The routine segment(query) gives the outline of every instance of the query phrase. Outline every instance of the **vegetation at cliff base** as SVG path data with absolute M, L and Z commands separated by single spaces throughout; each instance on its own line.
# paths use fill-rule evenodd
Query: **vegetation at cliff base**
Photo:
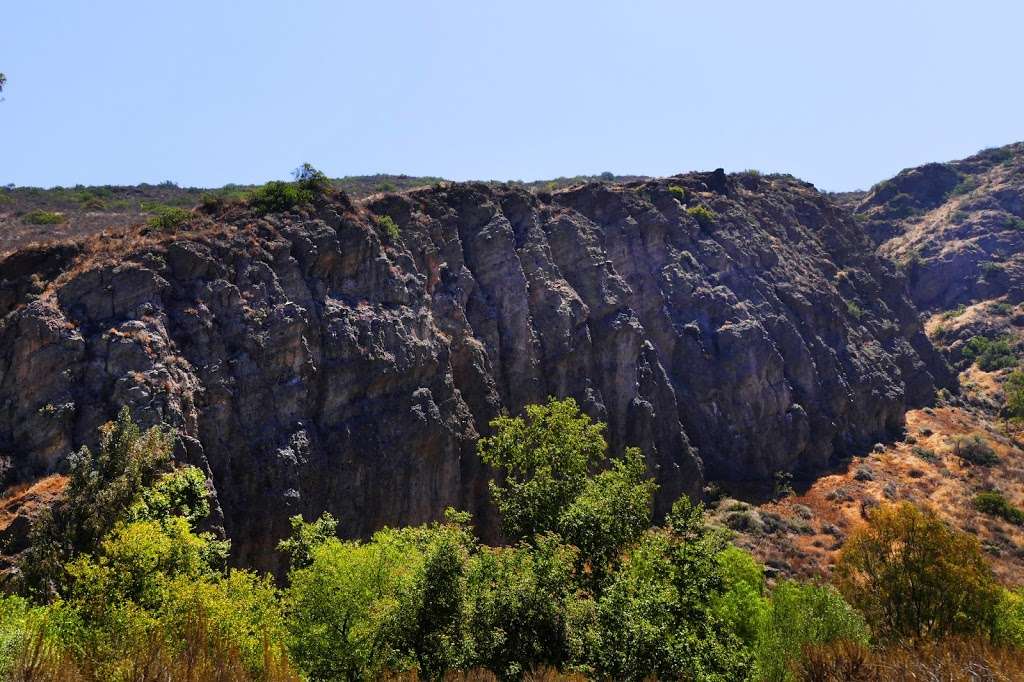
M 976 540 L 945 525 L 933 512 L 906 504 L 877 507 L 849 538 L 836 567 L 836 584 L 766 579 L 764 568 L 748 553 L 730 544 L 728 531 L 707 525 L 702 507 L 682 496 L 660 524 L 651 516 L 656 487 L 639 449 L 610 454 L 600 423 L 595 423 L 570 399 L 529 406 L 522 416 L 500 416 L 477 447 L 495 475 L 490 488 L 508 543 L 491 547 L 478 541 L 469 514 L 449 509 L 444 520 L 415 527 L 382 529 L 366 540 L 344 540 L 337 520 L 327 512 L 309 523 L 297 515 L 279 549 L 290 565 L 285 581 L 227 566 L 229 543 L 205 530 L 210 509 L 203 472 L 171 461 L 175 434 L 159 427 L 141 431 L 125 410 L 102 430 L 99 450 L 82 450 L 70 458 L 66 496 L 37 525 L 22 563 L 22 596 L 0 597 L 0 674 L 14 680 L 366 680 L 404 674 L 406 679 L 437 679 L 470 670 L 475 679 L 520 679 L 545 670 L 545 679 L 646 680 L 764 680 L 887 679 L 879 672 L 996 661 L 1005 674 L 1024 673 L 1024 595 L 999 586 Z

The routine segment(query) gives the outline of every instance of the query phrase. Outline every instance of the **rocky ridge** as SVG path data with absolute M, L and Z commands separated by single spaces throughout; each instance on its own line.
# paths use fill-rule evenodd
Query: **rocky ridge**
M 663 510 L 681 493 L 698 496 L 706 480 L 766 484 L 779 470 L 812 475 L 838 456 L 900 433 L 907 408 L 926 403 L 950 375 L 924 335 L 901 274 L 877 255 L 857 223 L 809 185 L 785 176 L 727 175 L 720 171 L 618 185 L 586 184 L 546 194 L 479 184 L 444 184 L 400 194 L 374 195 L 357 206 L 342 195 L 295 213 L 260 217 L 239 206 L 166 235 L 137 227 L 17 252 L 0 263 L 0 448 L 8 484 L 58 471 L 70 450 L 96 441 L 96 427 L 126 404 L 143 424 L 170 423 L 181 433 L 178 457 L 207 471 L 236 563 L 278 569 L 272 550 L 292 514 L 335 513 L 347 535 L 364 535 L 383 524 L 425 522 L 452 504 L 475 512 L 486 535 L 495 531 L 486 500 L 486 473 L 474 454 L 474 442 L 494 416 L 552 396 L 573 396 L 590 415 L 608 423 L 611 446 L 640 445 L 662 487 L 657 504 Z

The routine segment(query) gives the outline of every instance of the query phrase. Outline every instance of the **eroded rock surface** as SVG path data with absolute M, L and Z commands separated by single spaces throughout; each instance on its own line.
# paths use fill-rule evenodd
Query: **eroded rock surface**
M 832 457 L 899 432 L 906 408 L 926 402 L 949 375 L 925 337 L 897 269 L 875 256 L 863 230 L 810 186 L 787 177 L 730 176 L 717 172 L 620 185 L 592 184 L 544 195 L 467 183 L 372 197 L 356 207 L 341 196 L 306 212 L 260 218 L 240 209 L 196 221 L 188 230 L 162 235 L 131 231 L 11 256 L 0 264 L 0 444 L 8 483 L 59 470 L 68 451 L 96 440 L 96 428 L 126 403 L 142 423 L 173 423 L 182 435 L 178 456 L 208 471 L 237 563 L 278 569 L 272 550 L 293 514 L 335 513 L 347 535 L 363 535 L 384 524 L 415 523 L 437 518 L 449 504 L 475 511 L 487 536 L 495 527 L 487 507 L 486 472 L 474 454 L 474 442 L 494 416 L 552 396 L 574 396 L 589 414 L 608 423 L 611 447 L 641 446 L 660 485 L 660 511 L 680 494 L 698 495 L 706 479 L 766 483 L 780 469 L 805 474 L 820 470 Z M 389 238 L 376 219 L 387 214 L 401 232 Z

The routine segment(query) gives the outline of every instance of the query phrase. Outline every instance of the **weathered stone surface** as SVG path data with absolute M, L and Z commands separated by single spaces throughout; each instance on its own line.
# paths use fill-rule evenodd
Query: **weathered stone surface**
M 873 188 L 856 207 L 858 217 L 877 244 L 880 253 L 901 264 L 909 275 L 911 295 L 918 306 L 928 310 L 946 310 L 962 304 L 1004 296 L 1014 303 L 1024 299 L 1024 142 L 986 150 L 964 160 L 941 164 L 935 163 L 907 170 Z
M 923 403 L 948 375 L 924 336 L 900 275 L 880 258 L 857 225 L 810 186 L 787 177 L 733 177 L 717 171 L 620 186 L 592 184 L 544 195 L 467 183 L 374 197 L 356 208 L 342 197 L 309 213 L 263 218 L 236 214 L 188 232 L 121 242 L 37 264 L 44 287 L 15 286 L 11 259 L 0 263 L 0 279 L 10 292 L 0 330 L 0 452 L 9 460 L 9 482 L 56 470 L 70 449 L 95 442 L 96 427 L 126 403 L 143 423 L 173 423 L 184 437 L 178 454 L 211 476 L 236 563 L 277 568 L 272 548 L 286 532 L 289 515 L 333 512 L 347 535 L 364 535 L 379 526 L 437 519 L 449 504 L 470 509 L 493 538 L 494 523 L 487 506 L 486 473 L 473 452 L 475 440 L 494 416 L 552 396 L 573 396 L 593 417 L 607 422 L 612 449 L 642 446 L 662 487 L 657 503 L 662 511 L 681 493 L 699 494 L 705 479 L 766 483 L 779 469 L 812 474 L 837 455 L 900 431 L 906 407 Z M 387 214 L 401 227 L 394 244 L 379 234 L 373 217 Z M 717 215 L 703 224 L 686 210 L 702 203 Z

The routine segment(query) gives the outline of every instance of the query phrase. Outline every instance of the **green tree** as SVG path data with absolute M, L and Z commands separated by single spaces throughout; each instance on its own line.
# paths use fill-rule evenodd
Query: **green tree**
M 312 548 L 312 561 L 308 566 L 292 570 L 289 575 L 290 583 L 286 596 L 288 647 L 294 661 L 311 680 L 359 680 L 372 678 L 387 666 L 402 662 L 395 646 L 395 630 L 401 616 L 401 596 L 412 587 L 414 578 L 423 564 L 423 555 L 406 533 L 385 529 L 376 533 L 369 543 L 347 542 L 331 537 Z
M 39 518 L 31 533 L 31 545 L 20 562 L 26 590 L 41 595 L 53 595 L 60 592 L 65 583 L 64 565 L 80 554 L 94 552 L 103 538 L 122 519 L 139 495 L 168 470 L 175 437 L 172 431 L 155 426 L 143 433 L 131 418 L 129 410 L 125 406 L 116 420 L 100 427 L 100 449 L 95 453 L 84 447 L 69 457 L 68 483 L 61 500 Z
M 407 652 L 415 662 L 420 676 L 427 679 L 441 679 L 446 672 L 460 666 L 464 659 L 464 612 L 467 565 L 476 543 L 468 527 L 469 515 L 448 510 L 449 523 L 432 525 L 413 531 L 413 540 L 422 553 L 423 561 L 410 586 L 401 596 L 401 609 L 395 647 L 402 652 Z
M 715 601 L 724 593 L 726 586 L 718 559 L 725 543 L 723 537 L 705 528 L 702 507 L 692 505 L 683 497 L 675 506 L 666 527 L 647 531 L 628 552 L 621 566 L 596 602 L 593 620 L 582 635 L 585 666 L 601 679 L 641 680 L 652 676 L 661 679 L 731 680 L 744 678 L 750 668 L 750 650 L 715 609 Z
M 862 616 L 848 604 L 833 587 L 798 583 L 794 581 L 783 581 L 772 590 L 765 615 L 761 620 L 755 649 L 756 661 L 756 678 L 768 682 L 783 682 L 794 679 L 794 667 L 802 661 L 806 646 L 846 642 L 867 646 L 870 632 Z
M 1024 371 L 1018 369 L 1013 371 L 1007 378 L 1003 386 L 1003 391 L 1005 396 L 1003 413 L 1007 420 L 1018 424 L 1024 421 Z
M 526 407 L 526 417 L 499 417 L 490 423 L 495 435 L 478 440 L 478 451 L 483 461 L 498 471 L 499 478 L 490 482 L 491 496 L 500 512 L 506 536 L 514 540 L 530 540 L 539 533 L 557 530 L 561 514 L 585 488 L 590 470 L 605 459 L 607 446 L 602 434 L 605 425 L 592 422 L 588 416 L 582 413 L 573 399 L 556 400 L 552 398 L 544 405 L 530 405 Z
M 556 534 L 544 534 L 534 538 L 534 545 L 523 543 L 513 547 L 484 548 L 472 558 L 467 568 L 465 607 L 465 631 L 467 635 L 467 667 L 480 666 L 493 671 L 504 679 L 517 679 L 537 668 L 546 666 L 561 668 L 571 659 L 569 616 L 576 598 L 573 576 L 578 554 L 575 548 L 564 544 Z
M 846 598 L 864 614 L 876 634 L 884 639 L 918 641 L 953 634 L 989 634 L 1000 594 L 995 579 L 976 538 L 951 528 L 931 510 L 921 510 L 908 503 L 879 506 L 870 513 L 867 523 L 850 535 L 840 553 L 836 567 L 837 584 Z
M 292 531 L 291 536 L 278 543 L 277 550 L 288 554 L 290 569 L 305 568 L 312 563 L 312 553 L 314 549 L 330 538 L 337 536 L 337 520 L 328 512 L 324 512 L 314 523 L 305 523 L 301 515 L 291 516 L 290 521 Z
M 645 461 L 640 449 L 628 448 L 623 459 L 613 460 L 609 469 L 589 478 L 581 491 L 568 505 L 558 519 L 557 530 L 566 541 L 579 549 L 580 574 L 588 576 L 591 585 L 598 588 L 608 573 L 616 568 L 623 549 L 638 539 L 651 525 L 652 504 L 657 485 L 647 477 Z

